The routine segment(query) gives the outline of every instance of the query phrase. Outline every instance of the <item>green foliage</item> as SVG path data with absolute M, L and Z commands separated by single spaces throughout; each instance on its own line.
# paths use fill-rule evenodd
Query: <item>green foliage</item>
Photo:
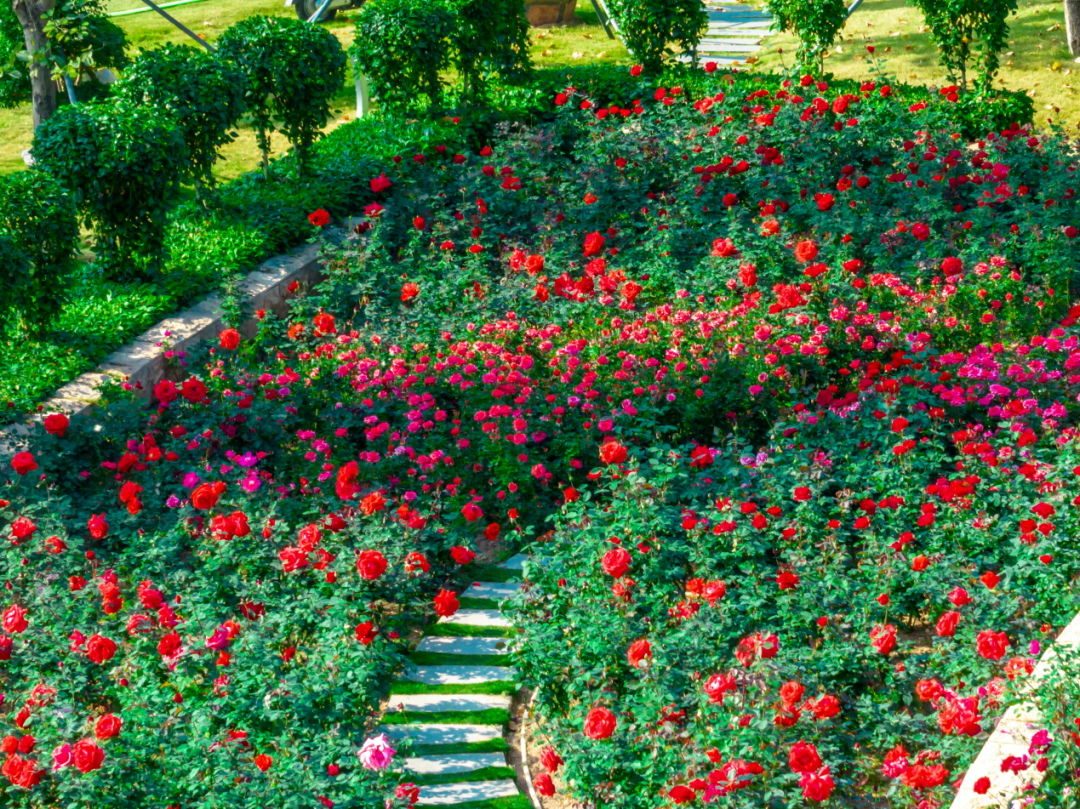
M 25 69 L 20 66 L 16 59 L 16 54 L 25 49 L 25 45 L 21 26 L 10 3 L 0 2 L 0 108 L 10 108 L 26 99 L 29 94 L 29 79 Z
M 1000 62 L 999 54 L 1007 46 L 1009 29 L 1007 16 L 1017 10 L 1017 0 L 912 0 L 923 13 L 933 41 L 939 47 L 941 63 L 963 92 L 967 90 L 969 66 L 977 67 L 980 74 L 976 84 L 983 90 L 991 90 Z
M 439 74 L 451 67 L 452 41 L 459 23 L 449 0 L 376 0 L 361 7 L 355 23 L 355 40 L 349 51 L 359 69 L 370 81 L 374 95 L 384 104 L 392 108 L 405 110 L 416 106 L 420 95 L 426 95 L 432 108 L 436 111 L 440 108 L 441 80 Z
M 72 198 L 56 180 L 41 171 L 23 171 L 0 178 L 0 232 L 10 240 L 16 251 L 28 261 L 26 272 L 19 272 L 13 267 L 12 273 L 3 277 L 4 296 L 11 307 L 17 309 L 23 325 L 40 333 L 59 310 L 66 293 L 68 275 L 72 269 L 79 235 L 76 210 Z
M 239 70 L 203 50 L 190 46 L 168 44 L 160 48 L 140 53 L 115 87 L 114 93 L 134 104 L 148 104 L 169 112 L 182 130 L 191 160 L 191 174 L 198 182 L 213 183 L 212 169 L 220 148 L 236 138 L 231 130 L 245 110 L 245 75 Z
M 800 43 L 796 58 L 801 65 L 814 65 L 822 70 L 824 53 L 832 46 L 836 36 L 843 27 L 847 17 L 847 6 L 844 0 L 766 0 L 766 6 L 775 19 L 774 25 L 777 29 L 794 33 Z
M 264 171 L 269 177 L 270 135 L 279 129 L 293 144 L 302 171 L 307 168 L 312 144 L 320 137 L 330 112 L 330 101 L 344 81 L 346 57 L 337 39 L 323 27 L 306 23 L 294 18 L 270 17 L 259 15 L 236 22 L 224 32 L 218 44 L 217 57 L 231 61 L 247 76 L 247 101 L 263 155 Z
M 609 6 L 619 25 L 619 29 L 628 49 L 647 74 L 658 74 L 661 70 L 666 56 L 672 53 L 669 45 L 676 42 L 685 52 L 695 48 L 700 40 L 702 31 L 707 25 L 708 17 L 704 4 L 696 0 L 612 0 Z
M 499 3 L 488 0 L 456 0 L 454 9 L 457 19 L 453 40 L 458 70 L 463 77 L 467 93 L 474 100 L 482 95 L 484 86 L 490 75 L 497 74 L 507 84 L 521 84 L 531 76 L 532 67 L 528 49 L 528 22 L 526 17 L 524 0 L 505 0 Z
M 33 153 L 38 166 L 72 191 L 84 222 L 95 227 L 95 248 L 98 260 L 114 278 L 146 276 L 163 264 L 164 228 L 169 204 L 179 179 L 188 169 L 188 155 L 183 133 L 168 114 L 149 107 L 137 107 L 124 103 L 95 103 L 64 107 L 35 131 Z

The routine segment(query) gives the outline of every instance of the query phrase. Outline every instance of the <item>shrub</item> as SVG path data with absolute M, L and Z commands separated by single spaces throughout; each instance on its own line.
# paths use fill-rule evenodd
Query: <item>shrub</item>
M 838 32 L 842 29 L 847 18 L 847 7 L 844 0 L 766 0 L 766 6 L 775 19 L 774 26 L 780 30 L 791 32 L 798 38 L 800 43 L 796 58 L 801 65 L 815 65 L 819 71 L 823 68 L 824 53 L 831 47 Z
M 29 261 L 25 272 L 5 275 L 3 284 L 9 304 L 18 310 L 23 326 L 40 333 L 58 311 L 65 295 L 68 277 L 73 265 L 79 235 L 76 210 L 72 198 L 56 180 L 40 171 L 22 171 L 0 178 L 0 231 L 10 240 L 17 252 Z
M 434 112 L 439 109 L 442 84 L 439 74 L 450 67 L 452 50 L 451 41 L 458 24 L 451 6 L 444 0 L 379 0 L 362 6 L 355 22 L 356 36 L 350 52 L 361 72 L 369 78 L 374 93 L 382 103 L 393 108 L 406 109 L 416 106 L 419 95 L 426 95 Z
M 487 77 L 491 74 L 498 74 L 505 83 L 520 84 L 531 75 L 531 64 L 528 48 L 528 23 L 525 12 L 524 0 L 510 0 L 494 3 L 489 0 L 455 0 L 455 12 L 457 20 L 453 37 L 457 66 L 464 79 L 466 94 L 474 100 L 481 97 Z
M 346 56 L 337 39 L 325 28 L 290 18 L 274 18 L 258 15 L 237 22 L 226 30 L 219 41 L 217 54 L 219 58 L 231 61 L 247 75 L 247 102 L 258 136 L 265 176 L 269 178 L 270 135 L 279 128 L 292 143 L 298 157 L 301 170 L 306 169 L 311 146 L 319 137 L 330 113 L 330 103 L 335 93 L 341 89 L 345 74 Z
M 654 74 L 660 72 L 665 56 L 671 53 L 669 43 L 677 43 L 685 52 L 695 48 L 700 40 L 702 31 L 708 23 L 708 16 L 704 4 L 695 0 L 612 0 L 611 9 L 618 23 L 620 32 L 629 50 L 647 73 Z
M 220 147 L 234 140 L 235 134 L 230 131 L 245 110 L 245 75 L 227 63 L 200 49 L 185 45 L 168 45 L 140 53 L 115 87 L 116 94 L 134 104 L 148 104 L 165 110 L 174 117 L 182 131 L 191 160 L 191 174 L 198 182 L 211 184 L 213 180 L 212 170 Z
M 969 65 L 976 65 L 980 72 L 978 84 L 983 90 L 991 90 L 1000 61 L 999 54 L 1007 46 L 1009 29 L 1007 16 L 1017 10 L 1017 0 L 914 0 L 914 4 L 923 12 L 933 40 L 939 49 L 941 62 L 954 81 L 958 82 L 962 91 L 967 91 Z
M 34 132 L 33 155 L 39 167 L 57 179 L 72 192 L 85 223 L 95 227 L 95 248 L 98 260 L 114 278 L 145 275 L 161 267 L 166 214 L 179 179 L 188 169 L 188 155 L 183 133 L 168 114 L 149 107 L 135 107 L 125 103 L 91 103 L 64 107 Z

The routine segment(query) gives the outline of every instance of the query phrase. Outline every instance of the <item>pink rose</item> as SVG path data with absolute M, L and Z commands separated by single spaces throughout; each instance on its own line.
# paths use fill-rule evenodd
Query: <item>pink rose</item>
M 362 766 L 369 770 L 383 770 L 389 766 L 396 752 L 389 742 L 385 734 L 380 734 L 379 736 L 367 739 L 357 754 L 359 760 Z

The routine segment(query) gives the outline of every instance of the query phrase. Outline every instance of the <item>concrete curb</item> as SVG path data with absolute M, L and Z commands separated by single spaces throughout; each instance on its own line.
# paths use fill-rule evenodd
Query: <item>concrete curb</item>
M 1001 719 L 967 772 L 950 809 L 994 809 L 1005 806 L 1026 787 L 1039 785 L 1044 776 L 1033 765 L 1020 773 L 1002 772 L 999 764 L 1008 756 L 1022 757 L 1028 754 L 1032 737 L 1044 726 L 1040 712 L 1033 702 L 1025 701 L 1009 708 Z M 1080 615 L 1077 615 L 1061 633 L 1039 661 L 1025 684 L 1025 690 L 1030 694 L 1056 667 L 1056 650 L 1063 648 L 1080 649 Z M 984 795 L 974 793 L 974 784 L 982 777 L 989 778 L 991 787 Z
M 14 424 L 0 430 L 0 464 L 5 465 L 14 454 L 27 448 L 29 438 L 45 415 L 62 413 L 70 417 L 90 415 L 95 405 L 101 399 L 100 388 L 105 381 L 126 381 L 137 388 L 137 395 L 149 399 L 156 384 L 170 375 L 171 369 L 165 360 L 163 343 L 167 340 L 172 350 L 183 350 L 200 342 L 214 338 L 224 329 L 220 295 L 215 293 L 185 310 L 165 318 L 128 344 L 106 357 L 96 370 L 83 374 L 56 390 L 53 395 L 42 403 L 43 409 L 23 423 Z M 322 269 L 319 260 L 320 243 L 304 245 L 264 261 L 239 284 L 248 307 L 282 314 L 287 306 L 288 287 L 295 282 L 306 284 L 316 280 Z M 335 241 L 348 232 L 334 227 L 323 230 L 324 241 Z M 254 336 L 258 323 L 253 317 L 243 324 L 241 331 L 247 337 Z

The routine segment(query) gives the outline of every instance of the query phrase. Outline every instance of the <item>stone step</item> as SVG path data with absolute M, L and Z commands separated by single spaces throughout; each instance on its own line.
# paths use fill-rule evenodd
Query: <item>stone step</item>
M 741 64 L 743 60 L 732 57 L 721 56 L 713 57 L 700 54 L 698 56 L 699 67 L 704 67 L 707 62 L 714 62 L 718 65 L 728 65 Z M 692 59 L 691 55 L 686 53 L 675 55 L 675 60 L 685 63 L 690 63 Z
M 516 675 L 512 668 L 497 666 L 478 666 L 446 665 L 444 666 L 420 666 L 406 670 L 404 678 L 413 681 L 433 685 L 467 685 L 501 681 L 512 681 Z
M 731 18 L 725 19 L 718 18 L 710 20 L 709 31 L 718 28 L 741 30 L 771 29 L 772 24 L 772 19 L 741 19 Z
M 491 709 L 510 709 L 511 697 L 503 695 L 465 694 L 435 694 L 393 695 L 389 697 L 388 712 L 395 712 L 401 710 L 418 712 L 479 711 Z
M 493 637 L 479 637 L 425 636 L 417 647 L 417 651 L 451 654 L 486 655 L 497 654 L 507 654 L 510 649 L 510 639 Z
M 747 38 L 755 40 L 755 41 L 764 37 L 775 36 L 781 33 L 766 27 L 756 27 L 752 26 L 738 27 L 728 25 L 712 24 L 708 27 L 705 37 L 718 37 Z
M 517 554 L 498 566 L 501 568 L 515 570 L 522 570 L 524 561 L 530 557 L 526 554 Z
M 427 775 L 467 773 L 490 767 L 503 767 L 508 766 L 504 753 L 485 753 L 481 754 L 460 754 L 432 755 L 404 759 L 405 770 L 418 774 Z
M 496 725 L 454 724 L 431 724 L 387 725 L 379 727 L 379 732 L 386 734 L 389 739 L 401 739 L 407 737 L 417 744 L 455 744 L 469 742 L 487 742 L 502 738 L 503 727 Z
M 502 780 L 498 781 L 479 781 L 427 786 L 421 786 L 418 805 L 450 805 L 472 801 L 476 801 L 517 796 L 519 792 L 515 782 L 511 780 Z
M 761 49 L 759 44 L 740 42 L 729 40 L 721 40 L 703 39 L 699 44 L 697 49 L 699 53 L 755 53 Z
M 439 619 L 439 623 L 488 627 L 509 627 L 510 623 L 499 610 L 491 609 L 478 610 L 474 609 L 460 609 L 452 616 Z
M 473 582 L 471 586 L 462 594 L 463 597 L 474 598 L 481 598 L 499 600 L 512 597 L 524 585 L 517 583 L 505 583 Z

